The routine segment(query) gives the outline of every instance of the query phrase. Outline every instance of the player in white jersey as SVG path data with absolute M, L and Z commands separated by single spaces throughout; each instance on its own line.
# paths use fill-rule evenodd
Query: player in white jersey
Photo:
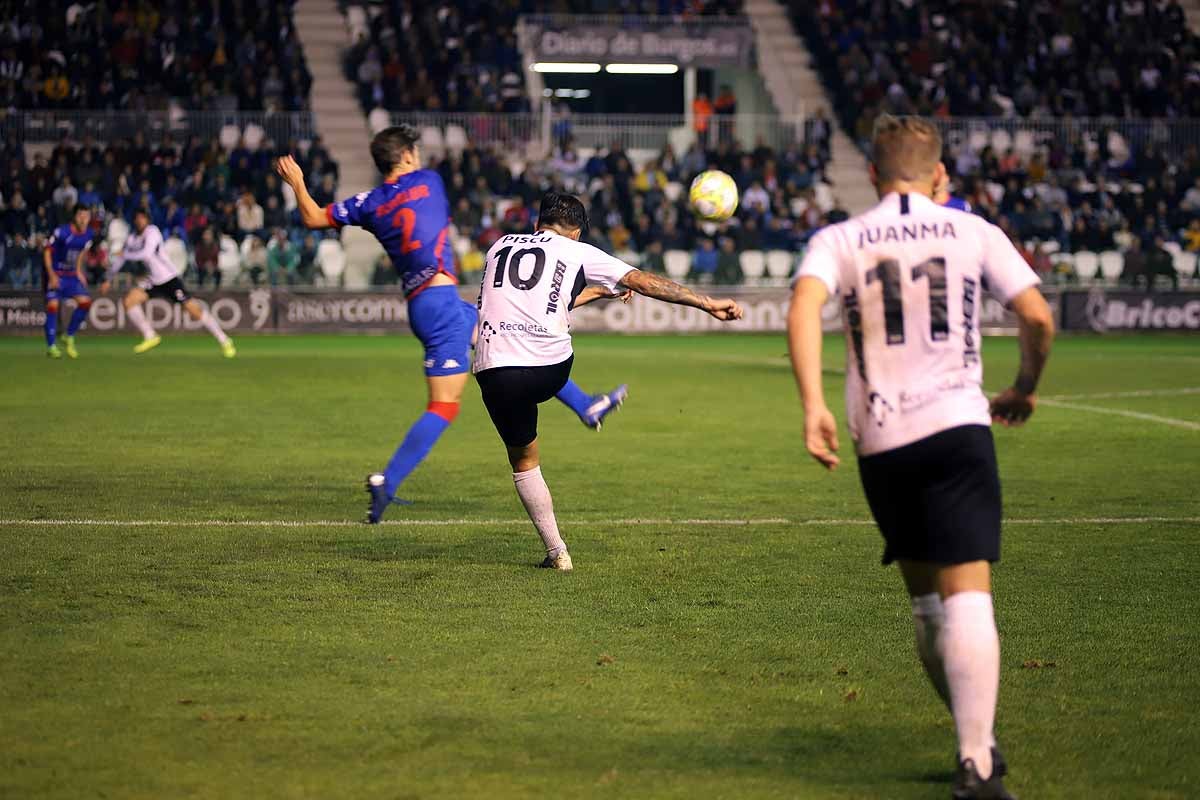
M 654 274 L 643 272 L 578 239 L 587 229 L 587 217 L 583 205 L 575 196 L 550 192 L 541 199 L 537 231 L 528 235 L 507 235 L 496 241 L 486 256 L 479 300 L 478 336 L 473 367 L 486 408 L 507 450 L 516 490 L 548 551 L 542 567 L 571 571 L 572 560 L 558 530 L 551 494 L 541 473 L 537 434 L 538 404 L 553 398 L 569 378 L 573 357 L 569 315 L 572 308 L 597 299 L 625 296 L 629 291 L 677 304 L 700 308 L 719 320 L 740 320 L 743 311 L 734 300 L 706 297 Z
M 1021 424 L 1034 412 L 1035 390 L 1055 333 L 1051 313 L 1037 287 L 1039 280 L 1000 230 L 980 217 L 936 205 L 929 197 L 945 180 L 940 134 L 928 120 L 883 116 L 875 128 L 871 173 L 881 200 L 875 208 L 814 235 L 798 272 L 788 324 L 791 355 L 804 409 L 806 447 L 829 470 L 838 466 L 836 422 L 825 403 L 822 386 L 820 309 L 830 296 L 840 296 L 847 343 L 846 412 L 867 500 L 885 540 L 884 564 L 897 560 L 911 598 L 919 655 L 931 680 L 953 715 L 960 749 L 953 798 L 1009 798 L 1001 780 L 1007 767 L 995 746 L 993 726 L 999 683 L 999 648 L 990 587 L 990 562 L 999 560 L 1001 499 L 990 423 Z M 1015 384 L 990 401 L 983 395 L 979 314 L 985 289 L 1010 307 L 1018 317 L 1021 363 Z
M 119 272 L 125 261 L 141 261 L 148 272 L 124 297 L 122 302 L 127 316 L 142 334 L 144 340 L 134 347 L 134 352 L 140 354 L 158 346 L 162 340 L 149 323 L 142 306 L 151 297 L 161 298 L 182 305 L 192 319 L 202 324 L 218 342 L 225 358 L 236 357 L 236 347 L 209 312 L 188 294 L 172 263 L 166 256 L 163 236 L 159 228 L 151 223 L 147 211 L 139 208 L 134 215 L 134 230 L 127 238 L 121 252 L 112 259 L 107 278 L 100 291 L 106 294 L 113 276 Z

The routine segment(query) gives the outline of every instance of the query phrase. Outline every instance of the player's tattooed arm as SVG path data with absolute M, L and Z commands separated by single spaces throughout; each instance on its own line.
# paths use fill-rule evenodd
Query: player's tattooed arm
M 632 270 L 621 279 L 622 285 L 640 294 L 670 303 L 698 308 L 721 320 L 734 320 L 742 318 L 742 309 L 734 300 L 713 298 L 709 296 L 697 294 L 687 287 L 653 273 L 640 270 Z
M 624 303 L 628 304 L 632 298 L 632 290 L 611 292 L 602 286 L 594 285 L 586 287 L 578 296 L 574 301 L 573 308 L 578 308 L 588 304 L 597 300 L 612 299 L 619 299 Z

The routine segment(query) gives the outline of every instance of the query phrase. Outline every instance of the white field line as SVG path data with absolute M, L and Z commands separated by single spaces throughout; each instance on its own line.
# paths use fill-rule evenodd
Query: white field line
M 365 523 L 347 520 L 128 520 L 70 518 L 66 519 L 0 519 L 0 527 L 40 526 L 45 527 L 67 526 L 86 527 L 160 527 L 183 528 L 208 527 L 253 528 L 294 528 L 361 527 Z M 776 518 L 742 519 L 665 519 L 631 518 L 611 520 L 565 520 L 564 524 L 575 526 L 657 526 L 696 527 L 712 526 L 733 527 L 761 525 L 821 526 L 871 526 L 876 523 L 868 519 L 798 519 Z M 1200 516 L 1143 516 L 1131 517 L 1014 518 L 1003 521 L 1009 525 L 1107 525 L 1165 523 L 1200 523 Z M 529 526 L 529 519 L 402 519 L 382 521 L 380 525 L 393 527 L 498 526 Z
M 1038 402 L 1053 408 L 1060 408 L 1125 417 L 1149 422 L 1153 422 L 1193 431 L 1200 431 L 1200 423 L 1169 417 L 1123 409 L 1110 408 L 1042 398 Z
M 1185 387 L 1170 389 L 1154 389 L 1108 392 L 1084 394 L 1051 395 L 1040 399 L 1054 401 L 1086 399 L 1109 399 L 1155 397 L 1165 397 L 1200 394 L 1200 387 Z

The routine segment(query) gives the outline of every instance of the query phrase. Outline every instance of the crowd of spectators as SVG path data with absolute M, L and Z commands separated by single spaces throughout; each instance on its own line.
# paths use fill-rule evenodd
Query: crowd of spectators
M 272 144 L 268 140 L 255 149 L 242 142 L 228 152 L 215 140 L 190 139 L 178 142 L 169 134 L 152 143 L 140 132 L 128 140 L 120 139 L 101 145 L 88 137 L 76 143 L 65 136 L 48 155 L 39 149 L 29 159 L 27 148 L 13 140 L 0 147 L 0 282 L 17 286 L 39 286 L 42 279 L 41 248 L 54 228 L 69 221 L 76 205 L 89 207 L 101 242 L 89 256 L 89 267 L 99 273 L 107 262 L 110 225 L 118 219 L 129 225 L 136 210 L 145 209 L 166 238 L 178 237 L 191 251 L 195 279 L 218 286 L 222 278 L 218 263 L 222 241 L 227 238 L 236 244 L 247 278 L 253 282 L 302 283 L 313 280 L 319 239 L 300 227 L 293 197 L 271 169 Z M 288 151 L 300 154 L 316 198 L 324 204 L 335 198 L 339 170 L 318 136 L 304 152 L 293 142 Z
M 917 3 L 901 0 L 792 0 L 790 6 L 797 31 L 806 38 L 817 67 L 835 97 L 837 114 L 861 142 L 869 138 L 871 122 L 882 111 L 932 116 L 1117 117 L 1200 117 L 1200 40 L 1190 29 L 1176 0 L 1020 0 L 982 3 L 963 0 L 933 0 Z
M 1173 251 L 1200 254 L 1200 154 L 1194 146 L 1166 156 L 1157 146 L 1128 140 L 1113 127 L 1088 134 L 1065 125 L 1039 142 L 1030 139 L 1020 148 L 1006 134 L 992 138 L 990 143 L 976 149 L 969 137 L 951 136 L 944 158 L 958 192 L 976 211 L 1006 230 L 1040 272 L 1052 272 L 1060 265 L 1051 252 L 1066 253 L 1120 251 L 1161 254 Z
M 1170 251 L 1200 252 L 1200 161 L 1195 150 L 1152 144 L 1115 120 L 1132 117 L 1189 118 L 1200 116 L 1200 39 L 1191 32 L 1175 0 L 1019 0 L 1002 4 L 947 0 L 913 3 L 902 0 L 823 0 L 789 4 L 797 31 L 804 35 L 845 129 L 865 148 L 878 113 L 919 114 L 936 118 L 983 117 L 1029 118 L 1042 133 L 1012 136 L 988 131 L 984 145 L 968 135 L 948 139 L 946 161 L 958 191 L 981 213 L 1006 230 L 1039 272 L 1075 275 L 1060 253 L 1120 251 L 1133 254 L 1132 261 L 1170 259 Z M 1074 125 L 1073 118 L 1106 117 L 1115 121 L 1110 127 Z
M 0 109 L 164 110 L 172 103 L 192 111 L 274 111 L 307 109 L 311 79 L 292 20 L 292 0 L 103 0 L 89 4 L 64 0 L 8 0 L 0 5 Z
M 507 150 L 482 148 L 427 160 L 442 175 L 450 196 L 454 227 L 467 246 L 462 266 L 468 275 L 482 267 L 482 255 L 501 234 L 530 230 L 541 194 L 552 189 L 579 194 L 588 206 L 590 223 L 587 241 L 651 270 L 664 271 L 664 254 L 671 250 L 691 251 L 693 276 L 731 284 L 743 279 L 736 252 L 743 250 L 797 250 L 820 225 L 845 218 L 844 210 L 824 207 L 820 197 L 828 153 L 826 141 L 799 141 L 779 151 L 760 141 L 749 149 L 732 140 L 715 141 L 710 150 L 695 144 L 678 155 L 668 146 L 637 164 L 618 142 L 582 156 L 569 139 L 562 142 L 551 160 L 529 162 L 519 174 L 513 175 Z M 722 169 L 734 177 L 742 194 L 737 216 L 721 225 L 699 222 L 687 207 L 687 186 L 695 175 L 708 168 Z

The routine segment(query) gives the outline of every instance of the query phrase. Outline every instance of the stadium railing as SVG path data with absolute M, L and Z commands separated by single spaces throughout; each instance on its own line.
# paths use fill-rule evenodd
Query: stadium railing
M 310 112 L 233 112 L 172 110 L 162 111 L 75 111 L 41 110 L 0 113 L 0 140 L 32 144 L 57 141 L 64 133 L 77 140 L 89 134 L 98 141 L 131 137 L 140 130 L 152 141 L 168 132 L 177 138 L 195 135 L 213 139 L 235 128 L 240 132 L 257 127 L 264 137 L 282 146 L 291 139 L 310 140 L 317 133 L 314 115 Z
M 1113 155 L 1138 154 L 1149 144 L 1163 155 L 1183 155 L 1190 148 L 1200 148 L 1200 119 L 1138 118 L 1009 118 L 992 117 L 937 119 L 947 145 L 953 150 L 966 145 L 977 152 L 989 145 L 1001 155 L 1010 147 L 1017 153 L 1026 156 L 1053 143 L 1073 144 L 1080 143 L 1087 147 L 1099 147 L 1102 136 L 1107 137 L 1105 144 Z
M 615 142 L 627 149 L 659 150 L 670 143 L 679 154 L 696 136 L 684 115 L 604 114 L 561 114 L 550 110 L 517 114 L 485 113 L 422 113 L 394 112 L 385 117 L 376 115 L 371 121 L 372 130 L 377 130 L 387 124 L 409 123 L 421 129 L 425 149 L 454 151 L 472 147 L 501 146 L 515 153 L 545 157 L 553 153 L 559 144 L 568 138 L 574 147 L 589 148 L 609 147 Z M 731 126 L 726 134 L 745 147 L 752 147 L 760 140 L 777 149 L 804 143 L 807 120 L 802 114 L 794 116 L 739 114 L 727 119 Z M 722 135 L 722 118 L 712 117 L 707 134 L 714 146 Z

